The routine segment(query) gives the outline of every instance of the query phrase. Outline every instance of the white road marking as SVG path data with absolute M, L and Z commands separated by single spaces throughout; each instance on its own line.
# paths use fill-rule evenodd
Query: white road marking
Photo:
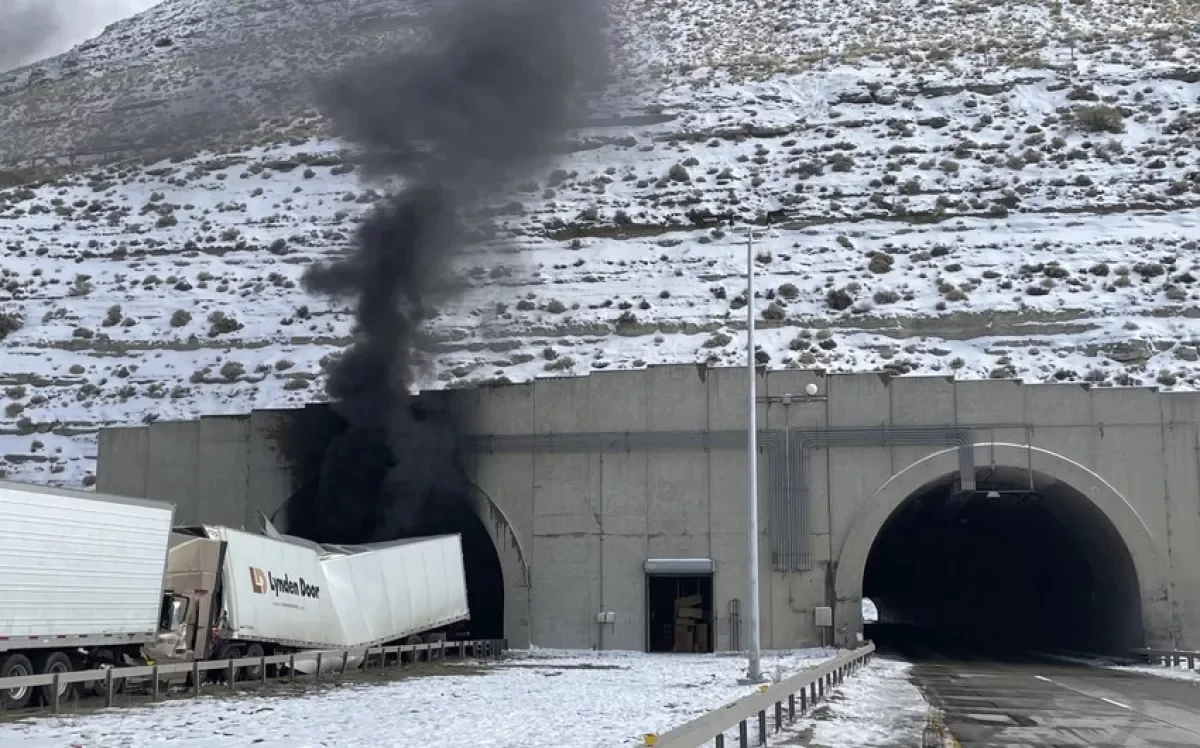
M 1040 675 L 1036 675 L 1035 678 L 1042 681 L 1047 682 L 1052 682 L 1049 678 Z
M 1121 708 L 1128 710 L 1132 708 L 1128 705 L 1105 697 L 1100 697 L 1101 700 Z

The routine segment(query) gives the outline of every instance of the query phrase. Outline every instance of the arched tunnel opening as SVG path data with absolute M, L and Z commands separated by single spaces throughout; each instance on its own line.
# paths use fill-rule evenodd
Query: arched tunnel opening
M 1018 469 L 990 467 L 978 471 L 976 490 L 963 492 L 956 475 L 926 485 L 908 498 L 886 521 L 869 551 L 863 582 L 863 594 L 877 610 L 877 622 L 865 625 L 865 634 L 882 647 L 901 649 L 914 645 L 994 655 L 1055 651 L 1124 654 L 1143 643 L 1139 582 L 1128 547 L 1108 518 L 1078 490 L 1049 476 Z
M 294 492 L 272 520 L 284 519 L 280 529 L 296 536 L 323 543 L 367 543 L 446 534 L 460 534 L 470 619 L 449 629 L 450 638 L 497 639 L 504 637 L 504 582 L 500 559 L 492 538 L 474 508 L 473 487 L 465 470 L 465 455 L 456 454 L 453 463 L 459 473 L 434 480 L 408 481 L 396 472 L 405 470 L 405 461 L 396 457 L 395 450 L 406 449 L 392 434 L 354 427 L 328 404 L 313 404 L 295 412 L 279 441 L 292 470 Z M 409 404 L 415 420 L 440 418 L 445 411 L 448 393 L 431 393 L 413 397 Z M 428 487 L 417 496 L 409 487 L 415 482 Z M 427 450 L 428 445 L 413 445 L 414 450 Z

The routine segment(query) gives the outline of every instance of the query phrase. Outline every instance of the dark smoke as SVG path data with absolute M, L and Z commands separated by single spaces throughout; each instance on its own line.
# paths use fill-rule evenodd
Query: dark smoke
M 370 176 L 400 178 L 406 188 L 369 214 L 350 253 L 333 263 L 312 268 L 304 279 L 308 291 L 356 301 L 356 342 L 332 368 L 326 389 L 351 427 L 327 450 L 314 501 L 321 539 L 358 541 L 408 532 L 430 497 L 465 494 L 466 480 L 459 453 L 465 415 L 452 409 L 445 398 L 411 399 L 418 331 L 431 310 L 463 287 L 453 276 L 453 259 L 480 227 L 472 220 L 488 202 L 500 199 L 513 181 L 545 166 L 572 122 L 579 117 L 588 82 L 604 80 L 603 12 L 589 0 L 485 0 L 457 4 L 431 18 L 425 44 L 344 72 L 326 89 L 323 104 L 339 133 L 361 148 Z

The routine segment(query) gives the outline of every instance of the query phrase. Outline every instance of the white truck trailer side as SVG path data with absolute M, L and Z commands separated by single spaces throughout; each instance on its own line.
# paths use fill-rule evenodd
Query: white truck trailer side
M 179 528 L 171 549 L 167 573 L 167 595 L 173 599 L 173 610 L 158 643 L 145 651 L 156 662 L 253 657 L 302 649 L 360 648 L 392 642 L 469 618 L 460 536 L 450 535 L 358 546 L 321 545 L 293 537 L 257 534 L 218 526 Z
M 114 497 L 87 492 L 0 481 L 0 678 L 119 665 L 138 655 L 142 646 L 155 641 L 162 611 L 164 574 L 175 507 L 171 503 Z M 21 709 L 35 694 L 33 689 L 0 690 L 0 707 Z

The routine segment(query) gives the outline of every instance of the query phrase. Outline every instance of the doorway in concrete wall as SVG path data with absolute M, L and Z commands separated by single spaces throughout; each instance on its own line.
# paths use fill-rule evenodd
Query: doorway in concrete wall
M 647 641 L 646 648 L 648 652 L 704 653 L 714 651 L 715 634 L 713 609 L 714 565 L 710 559 L 648 559 L 645 564 L 646 580 Z

